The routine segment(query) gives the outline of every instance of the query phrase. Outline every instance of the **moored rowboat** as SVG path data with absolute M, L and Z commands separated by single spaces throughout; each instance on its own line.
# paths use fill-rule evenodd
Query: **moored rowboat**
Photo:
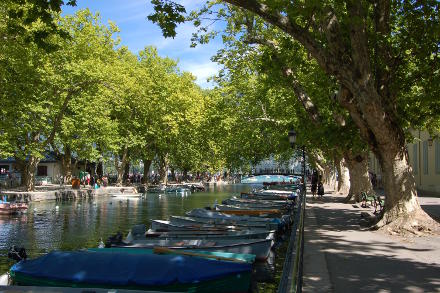
M 147 232 L 147 238 L 170 239 L 239 239 L 275 239 L 275 233 L 274 229 L 269 231 L 260 232 L 246 231 L 228 231 L 225 233 L 214 234 L 190 233 L 182 233 L 160 232 L 155 232 L 148 234 Z
M 162 239 L 150 239 L 148 240 L 134 240 L 129 243 L 124 243 L 126 242 L 112 244 L 111 247 L 143 248 L 165 247 L 175 249 L 185 249 L 209 251 L 216 251 L 234 253 L 243 253 L 256 255 L 256 260 L 266 260 L 269 254 L 272 244 L 272 239 L 251 239 L 229 240 L 193 240 L 171 239 L 162 240 Z
M 238 231 L 246 231 L 250 230 L 253 232 L 266 232 L 271 229 L 266 228 L 252 227 L 235 226 L 219 225 L 206 225 L 202 223 L 192 223 L 182 224 L 176 225 L 178 224 L 173 224 L 169 221 L 161 220 L 153 220 L 151 226 L 151 230 L 157 232 L 167 232 L 174 231 L 172 232 L 183 231 L 206 232 L 215 232 Z
M 229 262 L 184 256 L 147 254 L 111 253 L 82 251 L 72 252 L 59 252 L 55 251 L 36 259 L 18 262 L 10 270 L 10 275 L 15 284 L 29 286 L 52 286 L 63 287 L 129 289 L 140 290 L 195 292 L 247 292 L 250 285 L 251 265 L 247 263 Z
M 221 227 L 225 226 L 229 227 L 233 226 L 239 229 L 247 229 L 251 230 L 255 229 L 278 230 L 278 223 L 252 222 L 247 222 L 233 221 L 214 219 L 201 218 L 178 216 L 170 216 L 170 223 L 176 225 L 213 225 L 216 227 Z
M 112 248 L 91 248 L 86 250 L 91 251 L 109 253 L 119 253 L 142 254 L 149 254 L 158 253 L 187 255 L 188 256 L 207 258 L 220 260 L 235 261 L 250 263 L 254 263 L 255 259 L 255 255 L 250 254 L 228 253 L 227 252 L 194 250 L 184 250 L 180 249 L 178 250 L 166 248 L 157 247 L 152 249 L 132 248 L 121 248 L 116 247 Z

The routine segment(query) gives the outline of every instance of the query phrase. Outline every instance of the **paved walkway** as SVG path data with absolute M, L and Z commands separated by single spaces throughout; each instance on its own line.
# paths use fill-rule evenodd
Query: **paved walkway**
M 378 231 L 362 231 L 360 224 L 360 212 L 368 209 L 356 208 L 349 204 L 341 203 L 343 197 L 328 193 L 323 200 L 314 200 L 308 197 L 305 228 L 304 281 L 303 292 L 440 292 L 440 236 L 418 237 L 407 239 L 395 236 L 386 235 Z M 436 219 L 440 215 L 440 198 L 420 198 L 421 206 Z

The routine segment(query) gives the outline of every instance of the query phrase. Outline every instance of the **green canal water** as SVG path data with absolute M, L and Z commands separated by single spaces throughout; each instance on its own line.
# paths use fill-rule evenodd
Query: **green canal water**
M 101 239 L 105 241 L 107 237 L 121 231 L 125 236 L 133 225 L 143 223 L 149 226 L 152 219 L 167 219 L 169 215 L 182 215 L 189 210 L 213 205 L 216 200 L 220 203 L 224 199 L 251 190 L 252 186 L 241 184 L 230 185 L 210 186 L 206 192 L 193 193 L 185 196 L 178 194 L 147 194 L 143 199 L 122 199 L 105 196 L 89 199 L 62 201 L 30 202 L 28 214 L 18 216 L 0 216 L 0 274 L 6 272 L 13 263 L 7 257 L 8 250 L 13 245 L 25 248 L 30 258 L 35 257 L 54 250 L 73 250 L 85 248 L 97 247 Z M 274 292 L 282 268 L 283 258 L 277 256 L 275 264 L 271 263 L 269 267 L 276 267 L 278 271 L 270 282 L 261 282 L 257 284 L 259 292 Z M 285 245 L 282 245 L 277 254 L 281 256 Z

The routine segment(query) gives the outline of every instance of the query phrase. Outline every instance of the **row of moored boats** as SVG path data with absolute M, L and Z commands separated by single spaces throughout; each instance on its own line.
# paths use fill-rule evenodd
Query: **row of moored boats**
M 144 225 L 135 225 L 125 238 L 120 233 L 111 237 L 98 248 L 81 251 L 67 252 L 55 251 L 36 259 L 19 261 L 10 270 L 10 275 L 15 284 L 19 285 L 126 289 L 159 291 L 198 292 L 249 292 L 250 288 L 253 264 L 267 259 L 276 242 L 292 223 L 299 187 L 293 184 L 273 185 L 266 189 L 249 193 L 242 193 L 240 197 L 232 197 L 211 208 L 189 210 L 184 216 L 170 216 L 168 220 L 153 220 L 149 229 Z

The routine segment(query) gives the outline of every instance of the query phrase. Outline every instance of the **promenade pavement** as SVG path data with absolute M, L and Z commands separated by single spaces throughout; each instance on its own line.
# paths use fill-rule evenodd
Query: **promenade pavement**
M 372 211 L 372 209 L 365 209 L 355 205 L 342 203 L 343 196 L 332 193 L 327 193 L 322 200 L 308 198 L 305 222 L 305 240 L 303 292 L 440 292 L 440 236 L 434 236 L 406 238 L 386 234 L 380 231 L 371 231 L 363 229 L 360 225 L 361 220 L 360 211 Z M 438 220 L 440 215 L 440 198 L 421 197 L 420 202 L 425 211 Z

